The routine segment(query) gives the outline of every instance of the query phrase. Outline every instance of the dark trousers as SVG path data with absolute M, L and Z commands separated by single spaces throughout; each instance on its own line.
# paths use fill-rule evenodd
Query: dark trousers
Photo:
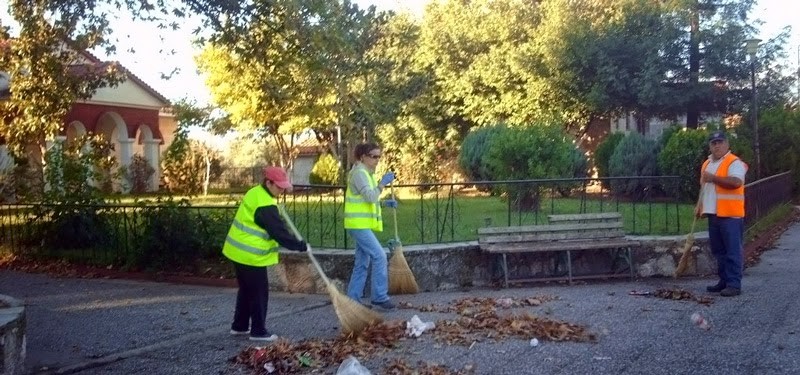
M 727 287 L 740 289 L 743 270 L 743 228 L 744 223 L 742 218 L 735 218 L 719 217 L 715 215 L 709 215 L 709 240 L 712 253 L 716 258 L 720 283 Z
M 249 327 L 251 336 L 261 336 L 267 333 L 265 322 L 267 311 L 269 294 L 268 293 L 268 286 L 267 271 L 266 267 L 257 267 L 245 265 L 233 262 L 239 287 L 237 295 L 234 318 L 231 329 L 238 331 L 247 331 Z

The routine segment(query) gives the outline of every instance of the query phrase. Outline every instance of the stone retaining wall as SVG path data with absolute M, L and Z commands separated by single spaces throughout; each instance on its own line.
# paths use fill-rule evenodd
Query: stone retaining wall
M 26 346 L 26 338 L 25 334 L 26 322 L 24 306 L 21 302 L 6 295 L 0 295 L 0 371 L 1 374 L 10 375 L 20 374 L 24 373 L 24 366 Z
M 404 246 L 404 253 L 422 291 L 445 290 L 471 286 L 484 286 L 493 284 L 500 276 L 496 258 L 480 251 L 477 241 L 458 243 Z M 642 244 L 632 250 L 637 277 L 672 277 L 684 246 L 685 236 L 628 236 Z M 281 252 L 281 263 L 269 269 L 270 289 L 274 290 L 303 293 L 325 293 L 325 288 L 306 255 L 295 252 Z M 566 275 L 565 253 L 548 253 L 511 255 L 508 259 L 510 278 Z M 326 275 L 344 291 L 353 267 L 353 250 L 316 250 L 314 253 Z M 610 251 L 573 252 L 573 275 L 609 273 L 612 266 L 620 273 L 627 274 L 627 266 L 620 262 L 612 265 L 612 257 Z M 710 252 L 706 233 L 696 233 L 692 253 L 692 262 L 687 275 L 703 275 L 716 273 L 716 265 Z

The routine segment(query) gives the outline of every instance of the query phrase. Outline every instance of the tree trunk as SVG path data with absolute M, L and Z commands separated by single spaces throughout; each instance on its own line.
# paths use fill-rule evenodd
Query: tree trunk
M 689 81 L 687 87 L 689 94 L 689 99 L 687 103 L 687 113 L 686 124 L 688 129 L 697 129 L 699 121 L 699 110 L 697 106 L 697 95 L 699 79 L 700 57 L 699 43 L 700 45 L 699 26 L 700 20 L 699 11 L 697 2 L 694 2 L 690 14 L 690 35 L 689 58 Z
M 206 148 L 204 156 L 205 166 L 205 173 L 204 186 L 203 188 L 204 192 L 204 196 L 207 196 L 210 182 L 210 175 L 211 159 L 209 154 L 210 150 Z

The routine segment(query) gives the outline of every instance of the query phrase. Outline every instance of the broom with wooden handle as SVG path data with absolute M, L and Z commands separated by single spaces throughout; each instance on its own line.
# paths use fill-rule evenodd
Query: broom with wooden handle
M 674 275 L 676 278 L 681 276 L 687 271 L 689 264 L 691 249 L 693 245 L 694 241 L 694 230 L 698 217 L 695 213 L 691 228 L 686 238 L 684 245 L 682 254 L 675 271 Z M 698 196 L 697 202 L 695 208 L 699 206 L 701 202 L 703 194 L 703 190 L 705 186 L 705 182 L 701 186 Z
M 307 254 L 325 284 L 333 305 L 336 314 L 341 324 L 343 334 L 358 334 L 370 325 L 383 321 L 382 315 L 353 300 L 339 291 L 327 277 L 316 259 L 313 255 L 311 247 L 308 246 Z M 282 206 L 278 205 L 279 210 L 284 219 L 292 232 L 297 239 L 302 240 L 302 237 L 289 217 Z
M 394 241 L 394 246 L 393 253 L 388 266 L 389 285 L 388 290 L 390 294 L 415 294 L 419 292 L 419 287 L 403 253 L 402 245 L 399 239 L 397 219 L 397 209 L 393 207 Z M 390 185 L 391 196 L 394 201 L 395 198 L 394 189 L 394 185 Z

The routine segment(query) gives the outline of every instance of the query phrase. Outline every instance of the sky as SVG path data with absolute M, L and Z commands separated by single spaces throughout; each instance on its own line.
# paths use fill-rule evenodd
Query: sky
M 132 72 L 170 100 L 177 100 L 185 97 L 195 100 L 201 104 L 209 102 L 209 94 L 202 78 L 197 74 L 193 58 L 199 52 L 192 44 L 191 29 L 198 24 L 197 20 L 190 19 L 183 22 L 186 27 L 174 32 L 163 33 L 151 25 L 132 22 L 128 19 L 121 19 L 112 24 L 114 35 L 121 41 L 117 53 L 110 57 L 96 50 L 96 55 L 102 59 L 118 61 Z M 751 18 L 763 20 L 758 38 L 765 40 L 775 37 L 787 25 L 792 26 L 792 33 L 787 46 L 789 57 L 789 65 L 793 72 L 797 72 L 800 49 L 800 18 L 796 9 L 795 0 L 758 0 Z M 421 17 L 424 7 L 430 0 L 353 0 L 360 6 L 375 5 L 378 10 L 406 11 Z M 10 18 L 5 5 L 0 5 L 0 21 L 6 25 L 10 24 Z M 176 68 L 180 70 L 168 79 L 162 79 L 162 74 L 167 74 Z

